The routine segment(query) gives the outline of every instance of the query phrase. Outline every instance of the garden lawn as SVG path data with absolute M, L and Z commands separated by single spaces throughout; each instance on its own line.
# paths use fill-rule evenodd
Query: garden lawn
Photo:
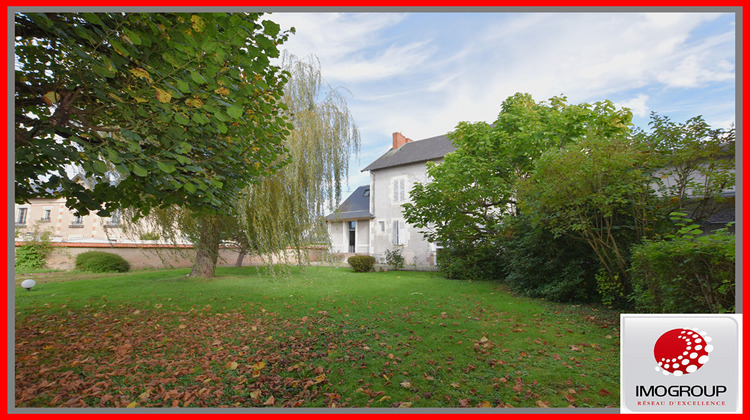
M 513 296 L 496 283 L 448 280 L 435 273 L 402 271 L 358 274 L 347 268 L 310 267 L 274 277 L 261 268 L 217 268 L 217 279 L 186 278 L 187 270 L 164 270 L 114 274 L 48 273 L 24 276 L 38 281 L 31 292 L 18 287 L 15 294 L 16 360 L 15 405 L 21 407 L 263 407 L 614 407 L 619 405 L 619 315 L 602 309 L 557 304 Z

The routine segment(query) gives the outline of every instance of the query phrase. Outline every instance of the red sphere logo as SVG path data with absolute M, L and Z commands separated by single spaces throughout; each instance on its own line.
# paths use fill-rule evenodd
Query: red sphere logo
M 709 343 L 713 340 L 703 331 L 697 333 L 695 329 L 673 329 L 661 335 L 654 347 L 654 356 L 657 363 L 656 371 L 660 371 L 665 375 L 673 374 L 678 376 L 695 372 L 710 360 L 708 354 L 713 350 L 713 346 Z

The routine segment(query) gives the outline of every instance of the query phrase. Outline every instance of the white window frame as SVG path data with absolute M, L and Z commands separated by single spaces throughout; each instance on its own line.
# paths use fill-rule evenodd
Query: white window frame
M 16 219 L 16 225 L 26 225 L 27 220 L 28 216 L 28 210 L 30 210 L 26 207 L 19 207 Z
M 122 215 L 120 209 L 115 209 L 110 216 L 108 223 L 111 226 L 119 226 L 121 223 L 121 219 Z
M 406 202 L 406 176 L 400 176 L 398 177 L 394 177 L 391 182 L 391 186 L 393 190 L 393 203 L 402 203 Z
M 52 209 L 50 208 L 44 208 L 43 211 L 43 215 L 41 219 L 41 221 L 46 222 L 51 222 L 51 217 Z
M 392 222 L 392 241 L 393 245 L 400 246 L 405 245 L 405 241 L 406 231 L 405 224 L 403 220 L 394 219 Z

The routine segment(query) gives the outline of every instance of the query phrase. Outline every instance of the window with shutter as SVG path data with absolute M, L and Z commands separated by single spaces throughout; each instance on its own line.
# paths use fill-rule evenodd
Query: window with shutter
M 16 220 L 16 224 L 19 225 L 25 225 L 27 216 L 28 210 L 27 208 L 19 208 L 18 211 L 18 215 Z
M 403 178 L 393 179 L 393 203 L 401 203 L 406 201 L 405 179 Z

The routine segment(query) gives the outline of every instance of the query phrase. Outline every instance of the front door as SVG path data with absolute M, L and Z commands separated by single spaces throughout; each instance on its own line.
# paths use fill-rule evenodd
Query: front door
M 356 221 L 350 221 L 349 223 L 348 221 L 349 231 L 349 240 L 348 238 L 349 252 L 351 253 L 355 253 L 356 251 Z

